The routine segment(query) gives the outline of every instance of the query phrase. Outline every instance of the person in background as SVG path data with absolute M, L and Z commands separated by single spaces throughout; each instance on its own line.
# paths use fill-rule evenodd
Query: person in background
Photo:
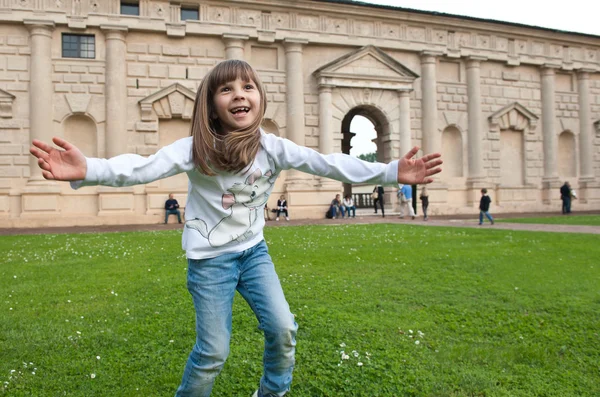
M 420 194 L 420 198 L 422 205 L 423 217 L 425 218 L 422 220 L 426 221 L 428 220 L 428 216 L 427 211 L 429 203 L 429 200 L 427 188 L 424 185 L 423 187 Z
M 376 215 L 377 213 L 377 205 L 379 204 L 382 213 L 382 217 L 385 217 L 384 208 L 384 190 L 383 186 L 379 185 L 377 185 L 374 189 L 372 195 L 375 213 Z
M 353 201 L 352 196 L 348 194 L 349 195 L 346 195 L 343 201 L 343 204 L 345 208 L 346 214 L 347 212 L 347 217 L 350 218 L 350 213 L 352 210 L 352 217 L 355 218 L 356 212 L 356 208 Z
M 165 203 L 165 217 L 164 224 L 167 224 L 169 215 L 176 215 L 178 220 L 179 225 L 180 224 L 182 223 L 181 218 L 181 214 L 179 209 L 179 205 L 176 199 L 175 200 L 173 194 L 169 194 L 169 198 Z
M 332 218 L 339 218 L 340 212 L 343 219 L 345 214 L 345 209 L 342 203 L 340 194 L 337 194 L 333 200 L 332 201 L 330 207 L 330 211 Z
M 398 197 L 400 201 L 400 217 L 402 220 L 407 209 L 410 217 L 411 216 L 414 221 L 415 215 L 414 209 L 412 206 L 412 187 L 409 185 L 403 184 L 405 185 L 399 185 L 400 189 L 398 192 Z
M 287 202 L 284 195 L 281 195 L 279 199 L 277 201 L 277 206 L 276 221 L 279 221 L 279 216 L 281 212 L 285 215 L 286 221 L 289 221 L 289 216 L 288 211 Z
M 481 188 L 481 198 L 479 207 L 480 211 L 479 220 L 479 225 L 483 225 L 483 216 L 485 215 L 491 223 L 492 225 L 494 224 L 494 220 L 492 216 L 490 215 L 489 210 L 491 202 L 491 198 L 487 195 L 487 189 L 483 188 L 482 190 Z
M 566 181 L 561 187 L 560 190 L 561 197 L 562 203 L 562 214 L 566 215 L 571 213 L 571 205 L 572 193 L 571 188 L 569 182 Z

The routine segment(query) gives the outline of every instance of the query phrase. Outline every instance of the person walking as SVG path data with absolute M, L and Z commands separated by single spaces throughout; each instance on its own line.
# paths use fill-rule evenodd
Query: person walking
M 427 189 L 425 186 L 423 186 L 419 197 L 421 201 L 423 214 L 423 220 L 426 221 L 428 220 L 428 214 L 427 212 L 429 204 L 429 197 Z
M 410 215 L 413 220 L 415 219 L 415 214 L 414 209 L 412 205 L 412 186 L 404 184 L 405 185 L 399 185 L 400 189 L 398 192 L 398 196 L 400 203 L 400 218 L 403 219 L 404 217 L 405 211 L 409 213 L 409 217 Z
M 491 203 L 491 199 L 487 194 L 487 189 L 483 188 L 482 190 L 481 188 L 481 196 L 479 208 L 480 209 L 479 220 L 479 225 L 483 225 L 483 219 L 484 215 L 490 221 L 492 225 L 494 224 L 494 220 L 490 213 L 489 214 L 489 210 Z
M 377 209 L 378 203 L 379 205 L 382 213 L 382 217 L 385 217 L 384 204 L 384 190 L 383 186 L 379 185 L 377 185 L 374 189 L 372 195 L 374 207 L 375 214 L 377 214 L 378 210 Z

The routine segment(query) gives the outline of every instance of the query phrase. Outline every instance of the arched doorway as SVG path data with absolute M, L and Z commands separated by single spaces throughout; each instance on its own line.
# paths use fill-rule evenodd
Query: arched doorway
M 392 158 L 392 149 L 389 141 L 385 141 L 384 137 L 389 135 L 390 130 L 388 121 L 384 113 L 379 109 L 373 106 L 367 105 L 360 105 L 350 110 L 342 120 L 342 126 L 341 152 L 347 154 L 356 156 L 363 155 L 363 160 L 370 160 L 380 162 L 389 162 Z M 354 199 L 357 208 L 367 208 L 372 207 L 372 201 L 370 195 L 376 185 L 370 184 L 354 184 L 343 183 L 343 196 L 351 195 Z M 385 204 L 390 200 L 384 199 Z

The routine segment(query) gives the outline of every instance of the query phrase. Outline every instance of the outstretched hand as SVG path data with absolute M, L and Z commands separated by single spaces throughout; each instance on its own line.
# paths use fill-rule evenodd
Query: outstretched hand
M 85 157 L 79 149 L 65 140 L 54 136 L 53 142 L 63 150 L 54 147 L 44 142 L 37 140 L 32 141 L 33 146 L 30 149 L 30 153 L 38 159 L 38 165 L 42 170 L 42 174 L 44 178 L 50 180 L 67 181 L 84 180 L 87 170 L 87 163 Z
M 418 147 L 413 147 L 405 156 L 401 158 L 398 164 L 398 183 L 410 185 L 417 184 L 427 184 L 433 182 L 432 176 L 440 172 L 442 168 L 438 167 L 443 163 L 440 153 L 429 154 L 417 159 L 413 159 L 419 149 Z

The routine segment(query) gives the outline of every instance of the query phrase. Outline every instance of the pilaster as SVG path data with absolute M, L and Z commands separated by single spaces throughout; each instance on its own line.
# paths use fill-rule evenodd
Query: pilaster
M 227 60 L 234 59 L 244 60 L 244 52 L 245 42 L 249 39 L 249 35 L 231 34 L 227 33 L 222 36 L 225 47 L 225 55 Z
M 439 134 L 437 130 L 437 88 L 436 75 L 437 53 L 426 51 L 421 54 L 421 77 L 422 99 L 422 116 L 421 120 L 422 130 L 422 147 L 423 153 L 432 153 L 440 150 L 440 142 Z
M 121 154 L 126 152 L 127 138 L 126 132 L 127 112 L 127 95 L 126 72 L 127 68 L 126 59 L 126 46 L 125 37 L 127 33 L 127 28 L 122 27 L 102 25 L 101 28 L 105 33 L 106 43 L 106 69 L 105 96 L 106 118 L 106 154 L 108 158 Z

